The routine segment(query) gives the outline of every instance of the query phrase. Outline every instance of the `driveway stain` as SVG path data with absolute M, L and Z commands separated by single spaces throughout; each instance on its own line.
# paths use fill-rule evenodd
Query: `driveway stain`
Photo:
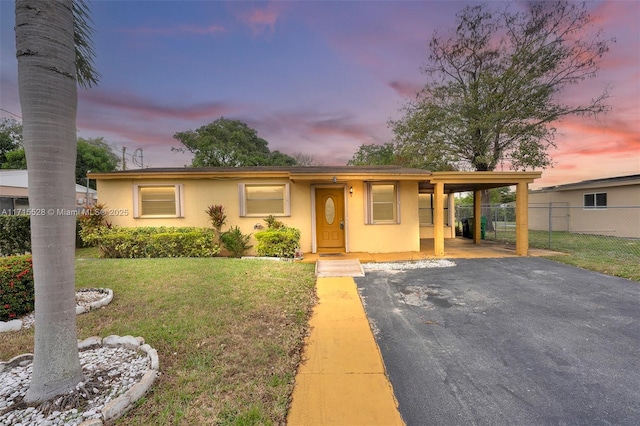
M 425 286 L 398 286 L 400 291 L 395 294 L 400 303 L 412 306 L 421 307 L 427 309 L 433 309 L 434 307 L 449 308 L 457 305 L 460 306 L 465 305 L 457 299 L 459 298 L 454 297 L 451 291 L 443 289 L 438 285 L 429 285 Z

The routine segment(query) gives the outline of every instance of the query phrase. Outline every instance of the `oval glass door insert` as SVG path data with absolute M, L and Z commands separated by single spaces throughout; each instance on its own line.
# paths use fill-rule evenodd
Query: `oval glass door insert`
M 334 202 L 332 198 L 328 198 L 325 202 L 325 218 L 326 222 L 330 225 L 334 222 L 335 218 L 335 206 Z

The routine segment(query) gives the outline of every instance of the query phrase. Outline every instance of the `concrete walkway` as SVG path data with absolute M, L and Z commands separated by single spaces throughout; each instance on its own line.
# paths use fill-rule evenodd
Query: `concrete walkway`
M 358 259 L 361 263 L 380 262 L 413 261 L 428 259 L 434 259 L 433 243 L 433 239 L 423 239 L 421 242 L 421 250 L 418 252 L 372 253 L 355 252 L 338 254 L 305 253 L 303 263 L 314 263 L 320 260 L 341 260 Z M 445 254 L 442 258 L 448 259 L 461 258 L 494 258 L 519 257 L 515 252 L 515 246 L 512 244 L 504 244 L 492 241 L 482 241 L 481 244 L 474 244 L 472 240 L 464 238 L 453 238 L 449 239 L 445 239 Z M 562 253 L 547 250 L 530 248 L 528 255 L 532 257 L 562 255 Z
M 360 262 L 411 261 L 434 258 L 429 240 L 424 240 L 420 252 L 411 252 L 378 254 L 362 253 L 328 254 L 305 254 L 304 262 L 316 262 L 316 286 L 319 302 L 315 307 L 309 323 L 311 332 L 306 340 L 303 355 L 303 361 L 298 371 L 287 421 L 289 425 L 404 425 L 393 390 L 386 373 L 379 348 L 372 333 L 353 278 L 364 275 Z M 517 257 L 513 248 L 489 242 L 477 245 L 463 239 L 445 239 L 446 258 L 490 258 Z M 556 254 L 552 252 L 530 250 L 529 256 Z
M 293 425 L 404 425 L 398 410 L 392 387 L 387 377 L 379 349 L 372 333 L 353 278 L 349 277 L 318 277 L 316 286 L 319 302 L 315 307 L 309 323 L 311 331 L 305 343 L 303 362 L 298 371 L 287 423 Z

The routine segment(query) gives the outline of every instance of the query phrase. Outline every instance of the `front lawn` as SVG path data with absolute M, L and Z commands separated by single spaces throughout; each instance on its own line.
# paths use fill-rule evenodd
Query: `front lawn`
M 551 235 L 551 247 L 549 243 L 549 231 L 537 231 L 529 230 L 529 247 L 549 249 L 565 253 L 563 256 L 555 256 L 550 259 L 560 262 L 610 275 L 622 277 L 640 282 L 640 239 L 624 238 L 596 235 L 592 235 L 555 231 Z M 506 231 L 498 229 L 497 231 L 491 231 L 486 234 L 487 239 L 515 243 L 515 231 L 510 230 Z
M 154 425 L 161 424 L 284 424 L 302 346 L 308 317 L 315 299 L 313 265 L 285 262 L 212 258 L 150 259 L 94 259 L 88 251 L 79 255 L 76 263 L 77 287 L 108 287 L 114 290 L 114 301 L 100 310 L 78 317 L 78 337 L 82 339 L 94 335 L 104 337 L 111 334 L 141 336 L 158 351 L 162 373 L 149 393 L 134 411 L 121 420 L 120 424 Z M 33 330 L 4 333 L 0 339 L 0 360 L 7 360 L 15 355 L 33 351 Z

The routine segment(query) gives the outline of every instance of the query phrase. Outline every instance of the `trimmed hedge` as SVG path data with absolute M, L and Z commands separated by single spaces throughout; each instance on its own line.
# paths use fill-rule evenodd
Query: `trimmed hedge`
M 6 321 L 18 318 L 34 310 L 34 287 L 32 263 L 32 257 L 29 255 L 0 258 L 0 321 Z
M 91 233 L 83 234 L 83 240 L 88 244 L 97 246 L 105 258 L 141 258 L 164 257 L 210 257 L 219 254 L 219 246 L 214 243 L 215 232 L 211 229 L 190 227 L 150 227 L 128 228 L 110 228 L 102 227 Z
M 30 219 L 28 215 L 0 215 L 0 235 L 3 235 L 0 239 L 0 256 L 21 255 L 31 252 L 30 229 Z
M 257 241 L 256 251 L 259 256 L 275 257 L 290 258 L 294 258 L 297 250 L 299 246 L 301 234 L 299 230 L 295 228 L 283 226 L 276 228 L 269 228 L 263 231 L 257 232 L 254 236 Z

